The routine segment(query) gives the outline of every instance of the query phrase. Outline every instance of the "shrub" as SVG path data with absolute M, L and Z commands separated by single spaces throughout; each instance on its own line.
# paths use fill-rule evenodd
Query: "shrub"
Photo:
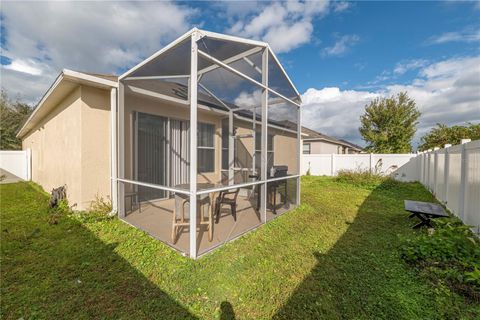
M 452 218 L 444 221 L 440 220 L 434 221 L 435 228 L 434 232 L 424 233 L 412 239 L 406 239 L 400 248 L 400 254 L 405 261 L 423 270 L 427 271 L 427 274 L 433 274 L 442 279 L 453 289 L 477 300 L 480 296 L 480 240 L 472 234 L 470 228 L 457 219 Z
M 95 197 L 95 200 L 92 201 L 90 205 L 89 212 L 92 213 L 100 215 L 108 215 L 111 213 L 112 209 L 112 204 L 109 198 L 105 199 L 97 194 Z
M 336 182 L 346 183 L 361 187 L 372 188 L 370 189 L 376 188 L 380 186 L 383 188 L 389 188 L 397 186 L 399 182 L 388 176 L 385 176 L 378 173 L 372 172 L 368 170 L 362 169 L 358 169 L 354 170 L 339 170 L 335 179 Z

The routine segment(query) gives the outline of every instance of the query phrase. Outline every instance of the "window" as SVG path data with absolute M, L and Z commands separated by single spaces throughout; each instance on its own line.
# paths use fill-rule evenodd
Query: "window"
M 310 143 L 307 143 L 303 144 L 303 154 L 311 154 L 311 145 Z
M 215 151 L 214 144 L 215 126 L 212 124 L 198 123 L 197 144 L 197 167 L 199 173 L 203 173 L 214 172 L 215 164 Z

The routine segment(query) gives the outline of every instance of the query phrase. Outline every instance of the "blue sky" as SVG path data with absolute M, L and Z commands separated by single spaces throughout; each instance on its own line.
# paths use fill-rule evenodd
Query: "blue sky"
M 480 122 L 480 6 L 478 2 L 339 2 L 317 1 L 301 2 L 231 1 L 227 2 L 136 2 L 16 3 L 3 3 L 1 15 L 1 60 L 2 86 L 10 95 L 19 97 L 33 104 L 37 102 L 62 68 L 109 73 L 117 73 L 135 64 L 194 26 L 209 30 L 267 41 L 274 49 L 303 97 L 305 125 L 324 133 L 362 144 L 358 131 L 359 119 L 364 107 L 371 99 L 407 91 L 416 100 L 422 115 L 415 141 L 438 122 L 449 124 L 463 124 L 467 121 Z
M 373 1 L 369 2 L 348 2 L 348 7 L 339 13 L 316 17 L 313 22 L 314 28 L 310 41 L 290 51 L 279 54 L 281 60 L 298 89 L 302 92 L 312 87 L 340 86 L 345 89 L 355 89 L 371 86 L 384 71 L 391 72 L 397 63 L 417 59 L 425 59 L 432 62 L 443 60 L 450 57 L 479 54 L 480 10 L 475 8 L 476 3 L 468 2 L 457 3 L 441 2 L 388 2 Z M 210 19 L 205 19 L 200 27 L 221 32 L 228 28 L 228 21 L 215 19 L 222 14 L 216 6 L 202 2 L 197 5 Z M 477 35 L 477 41 L 468 42 L 462 41 L 450 41 L 442 44 L 433 45 L 432 39 L 448 32 L 463 32 Z M 326 55 L 324 49 L 335 45 L 343 36 L 350 36 L 344 53 Z M 407 72 L 383 83 L 406 83 L 415 77 L 415 72 Z

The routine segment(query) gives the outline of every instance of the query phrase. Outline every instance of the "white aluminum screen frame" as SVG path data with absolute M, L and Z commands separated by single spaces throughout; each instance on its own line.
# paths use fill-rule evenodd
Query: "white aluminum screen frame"
M 297 166 L 300 167 L 301 147 L 301 97 L 297 90 L 268 44 L 259 41 L 251 40 L 215 33 L 194 28 L 164 48 L 154 54 L 123 74 L 119 77 L 117 121 L 118 129 L 116 133 L 118 157 L 117 175 L 114 179 L 118 189 L 117 201 L 119 205 L 118 213 L 120 218 L 125 218 L 125 209 L 122 205 L 125 191 L 123 184 L 127 183 L 188 195 L 190 199 L 189 213 L 190 217 L 189 246 L 189 257 L 197 259 L 197 241 L 196 200 L 198 195 L 227 190 L 233 187 L 240 188 L 261 185 L 261 224 L 266 223 L 266 194 L 268 182 L 290 179 L 297 179 L 296 203 L 300 205 L 300 175 L 296 174 L 284 177 L 267 179 L 267 168 L 268 126 L 272 127 L 268 122 L 269 92 L 297 107 L 297 121 L 296 138 Z M 262 169 L 260 179 L 253 182 L 234 184 L 233 179 L 229 179 L 229 185 L 217 188 L 198 191 L 197 186 L 197 118 L 199 105 L 197 90 L 200 78 L 206 71 L 197 69 L 199 56 L 215 63 L 209 69 L 221 68 L 231 72 L 244 79 L 254 84 L 262 89 L 261 106 L 261 154 L 260 164 Z M 174 188 L 137 181 L 125 178 L 125 144 L 124 130 L 125 116 L 124 109 L 125 89 L 122 80 L 153 80 L 176 77 L 181 78 L 188 78 L 188 101 L 181 101 L 185 104 L 190 106 L 190 182 L 188 190 Z M 261 83 L 229 66 L 229 59 L 243 59 L 245 53 L 221 61 L 198 49 L 197 42 L 204 36 L 215 39 L 242 43 L 257 46 L 256 52 L 262 51 L 262 79 Z M 129 77 L 130 74 L 145 66 L 153 60 L 182 42 L 189 38 L 191 43 L 190 68 L 190 75 L 160 75 Z M 268 87 L 268 66 L 269 54 L 273 57 L 281 71 L 296 94 L 295 101 Z M 206 91 L 223 106 L 229 108 L 229 133 L 233 132 L 233 112 L 238 109 L 232 109 L 220 99 L 211 93 L 208 88 L 202 87 Z M 233 165 L 232 155 L 229 155 L 229 166 Z M 231 143 L 229 143 L 229 154 L 233 151 Z M 283 129 L 295 133 L 293 129 Z M 157 97 L 162 98 L 160 93 Z M 256 122 L 255 118 L 250 121 Z

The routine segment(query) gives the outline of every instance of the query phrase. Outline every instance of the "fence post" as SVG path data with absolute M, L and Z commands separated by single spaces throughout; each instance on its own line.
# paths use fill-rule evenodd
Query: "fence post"
M 445 150 L 444 169 L 444 203 L 448 205 L 448 198 L 449 180 L 449 164 L 450 160 L 449 151 L 449 147 L 451 147 L 451 144 L 445 144 L 444 146 Z
M 422 183 L 425 187 L 427 184 L 427 178 L 428 172 L 427 168 L 428 160 L 428 152 L 425 152 L 423 156 L 423 179 Z
M 468 168 L 466 153 L 465 144 L 471 140 L 469 139 L 461 139 L 462 148 L 461 151 L 461 174 L 460 179 L 459 210 L 459 217 L 460 217 L 463 222 L 464 220 L 465 198 L 466 189 L 467 175 L 467 166 Z
M 419 165 L 419 180 L 422 185 L 424 184 L 424 154 L 422 151 L 419 156 L 420 157 L 418 161 L 419 162 L 418 167 Z
M 370 169 L 370 173 L 374 172 L 373 171 L 373 154 L 371 153 L 369 154 L 370 158 L 369 156 Z
M 428 149 L 426 155 L 426 172 L 425 185 L 428 190 L 430 190 L 429 186 L 430 170 L 430 149 Z
M 438 168 L 438 152 L 439 148 L 435 146 L 433 156 L 434 154 L 434 169 L 433 186 L 432 190 L 433 188 L 432 194 L 433 192 L 434 196 L 437 196 L 437 178 L 438 172 L 437 174 Z
M 426 186 L 426 176 L 427 174 L 426 167 L 428 156 L 428 155 L 424 150 L 424 153 L 422 155 L 422 174 L 423 172 L 422 181 L 422 185 L 425 186 Z
M 331 176 L 334 176 L 335 174 L 335 154 L 332 153 L 331 156 Z
M 31 181 L 32 177 L 31 166 L 31 160 L 32 162 L 31 155 L 31 150 L 32 149 L 28 148 L 26 150 L 26 168 L 27 172 L 26 177 L 27 177 L 27 181 Z

